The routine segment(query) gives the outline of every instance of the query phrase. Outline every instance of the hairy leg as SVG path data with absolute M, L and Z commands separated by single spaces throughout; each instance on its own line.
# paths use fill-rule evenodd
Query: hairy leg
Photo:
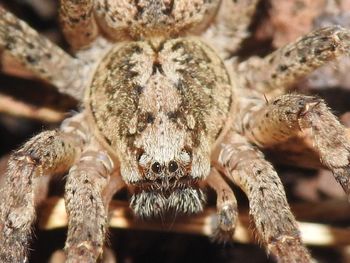
M 65 247 L 67 258 L 67 262 L 95 262 L 102 257 L 103 248 L 107 225 L 107 207 L 103 196 L 103 192 L 108 185 L 113 168 L 113 163 L 108 154 L 101 150 L 98 144 L 93 142 L 84 151 L 78 163 L 71 168 L 67 177 L 65 193 L 65 199 L 68 216 L 68 234 Z
M 250 213 L 254 220 L 255 225 L 262 242 L 270 253 L 277 257 L 278 262 L 310 262 L 311 258 L 308 252 L 301 242 L 300 236 L 295 219 L 290 210 L 281 181 L 270 163 L 265 160 L 263 154 L 256 148 L 251 145 L 240 135 L 230 133 L 220 147 L 218 159 L 220 164 L 228 177 L 244 191 L 249 199 Z
M 66 261 L 66 255 L 64 251 L 65 250 L 56 250 L 51 256 L 48 262 L 49 263 L 65 263 Z M 116 256 L 113 250 L 110 249 L 105 247 L 103 253 L 103 258 L 100 263 L 117 263 Z
M 228 0 L 223 0 L 217 15 L 211 26 L 207 29 L 203 35 L 203 38 L 214 47 L 219 49 L 218 52 L 225 58 L 232 56 L 232 53 L 238 49 L 243 39 L 244 39 L 249 35 L 248 28 L 255 13 L 257 4 L 258 4 L 259 0 L 240 0 L 236 1 Z M 238 15 L 231 15 L 233 14 L 240 14 Z
M 33 29 L 24 22 L 17 18 L 2 7 L 0 7 L 0 49 L 4 49 L 4 52 L 20 62 L 24 67 L 32 72 L 38 77 L 56 86 L 60 92 L 65 93 L 81 101 L 81 88 L 80 71 L 78 70 L 81 66 L 79 61 L 73 58 L 47 39 L 40 35 Z
M 206 181 L 211 188 L 214 189 L 217 195 L 217 224 L 215 227 L 213 238 L 219 241 L 231 241 L 234 233 L 235 228 L 237 223 L 238 215 L 237 201 L 234 194 L 232 190 L 219 173 L 214 167 L 211 172 Z
M 333 172 L 336 179 L 342 186 L 347 194 L 350 195 L 350 140 L 345 127 L 341 125 L 336 117 L 330 111 L 322 99 L 310 96 L 293 94 L 279 96 L 264 106 L 259 110 L 255 112 L 249 112 L 244 124 L 246 136 L 253 142 L 262 147 L 273 147 L 275 144 L 283 142 L 302 133 L 310 136 L 314 147 L 320 157 L 321 162 Z
M 95 40 L 98 34 L 98 28 L 94 16 L 93 8 L 94 8 L 94 0 L 60 0 L 60 18 L 62 29 L 66 39 L 75 50 L 83 48 L 87 46 Z
M 309 74 L 313 71 L 326 63 L 349 53 L 350 45 L 350 31 L 340 26 L 329 26 L 314 31 L 300 38 L 295 42 L 287 45 L 277 50 L 264 58 L 260 58 L 254 57 L 238 65 L 236 70 L 242 78 L 241 80 L 245 87 L 258 90 L 268 95 L 278 95 L 284 93 L 288 87 Z
M 51 175 L 55 173 L 62 172 L 69 169 L 79 155 L 84 142 L 82 138 L 70 124 L 68 119 L 62 128 L 63 131 L 48 131 L 41 133 L 33 138 L 11 156 L 8 165 L 8 169 L 0 190 L 0 261 L 3 262 L 26 262 L 27 258 L 27 251 L 30 239 L 32 222 L 35 220 L 35 203 L 37 199 L 35 195 L 40 184 L 38 181 L 42 175 Z

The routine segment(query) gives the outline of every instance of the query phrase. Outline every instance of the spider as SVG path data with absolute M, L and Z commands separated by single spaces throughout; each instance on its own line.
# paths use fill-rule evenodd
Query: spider
M 339 26 L 330 26 L 318 29 L 262 58 L 254 57 L 240 63 L 231 56 L 247 35 L 247 30 L 259 0 L 242 1 L 222 0 L 103 0 L 60 0 L 60 19 L 63 33 L 74 51 L 74 57 L 53 44 L 6 10 L 0 7 L 0 45 L 4 52 L 15 58 L 40 78 L 56 86 L 59 91 L 75 98 L 81 102 L 81 112 L 63 121 L 59 129 L 40 133 L 32 138 L 11 156 L 1 192 L 0 217 L 0 262 L 27 262 L 32 225 L 35 219 L 35 196 L 38 178 L 66 172 L 65 201 L 68 218 L 68 233 L 65 247 L 67 262 L 95 262 L 101 258 L 107 227 L 108 205 L 113 195 L 124 187 L 131 193 L 130 206 L 136 216 L 147 219 L 172 214 L 191 214 L 201 212 L 205 203 L 204 187 L 209 186 L 216 191 L 218 224 L 216 234 L 219 239 L 229 239 L 233 234 L 237 220 L 237 200 L 226 180 L 230 180 L 244 191 L 249 200 L 250 212 L 262 244 L 280 262 L 311 262 L 312 258 L 301 241 L 295 218 L 290 210 L 282 184 L 274 168 L 265 158 L 261 150 L 283 143 L 294 137 L 310 137 L 323 165 L 329 168 L 349 196 L 350 191 L 349 178 L 350 142 L 345 129 L 320 98 L 287 92 L 290 85 L 326 63 L 348 53 L 350 31 Z

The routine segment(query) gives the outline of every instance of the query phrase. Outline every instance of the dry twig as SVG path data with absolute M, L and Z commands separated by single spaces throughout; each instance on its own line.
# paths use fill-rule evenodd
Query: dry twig
M 292 205 L 292 209 L 299 220 L 299 225 L 303 241 L 306 245 L 321 246 L 345 246 L 350 245 L 350 229 L 335 227 L 326 224 L 305 222 L 304 220 L 310 221 L 324 219 L 328 221 L 346 220 L 350 220 L 350 211 L 348 202 L 345 200 L 334 200 L 332 201 L 317 203 L 311 203 Z M 202 213 L 198 215 L 177 218 L 176 222 L 144 221 L 138 220 L 134 218 L 126 202 L 116 201 L 112 201 L 110 208 L 110 227 L 118 228 L 131 229 L 161 231 L 196 234 L 210 237 L 212 234 L 212 225 L 216 215 L 215 208 L 208 208 Z M 48 230 L 67 226 L 67 217 L 64 205 L 64 200 L 59 198 L 51 198 L 44 203 L 40 211 L 39 224 L 39 228 Z M 238 224 L 233 240 L 242 243 L 255 243 L 256 241 L 250 227 L 250 221 L 247 211 L 241 211 L 239 217 Z
M 10 115 L 19 117 L 23 117 L 42 121 L 47 122 L 57 122 L 61 121 L 64 117 L 64 113 L 49 108 L 44 106 L 40 107 L 37 107 L 23 102 L 15 99 L 13 97 L 2 94 L 0 94 L 0 113 L 10 114 Z

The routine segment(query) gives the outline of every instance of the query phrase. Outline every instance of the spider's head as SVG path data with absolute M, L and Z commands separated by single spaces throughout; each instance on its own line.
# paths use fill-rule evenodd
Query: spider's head
M 211 150 L 224 127 L 231 108 L 232 96 L 231 82 L 222 61 L 214 51 L 201 42 L 194 39 L 177 39 L 159 43 L 135 42 L 113 49 L 96 72 L 89 95 L 87 106 L 89 108 L 101 136 L 105 138 L 105 144 L 119 159 L 121 176 L 133 193 L 131 205 L 135 213 L 142 217 L 162 215 L 168 211 L 179 213 L 193 213 L 201 211 L 204 196 L 198 184 L 210 174 Z
M 181 213 L 195 213 L 202 210 L 205 197 L 199 186 L 200 181 L 204 179 L 209 173 L 210 167 L 210 148 L 205 144 L 206 139 L 198 140 L 202 134 L 196 134 L 192 131 L 189 132 L 186 126 L 181 124 L 182 117 L 174 118 L 169 118 L 169 115 L 158 113 L 157 115 L 148 113 L 148 120 L 153 120 L 147 126 L 138 138 L 134 141 L 135 149 L 135 154 L 126 162 L 121 162 L 121 170 L 123 178 L 134 189 L 134 194 L 132 198 L 131 205 L 135 213 L 141 217 L 149 217 L 162 215 L 168 212 Z

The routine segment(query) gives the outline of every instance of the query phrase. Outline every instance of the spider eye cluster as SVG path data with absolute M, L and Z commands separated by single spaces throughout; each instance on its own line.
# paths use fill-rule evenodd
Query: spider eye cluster
M 190 152 L 187 150 L 182 150 L 173 160 L 160 162 L 151 157 L 151 156 L 143 151 L 140 151 L 139 155 L 137 156 L 137 160 L 138 164 L 143 168 L 141 169 L 148 169 L 155 174 L 160 174 L 163 172 L 175 173 L 176 172 L 181 168 L 179 167 L 186 167 L 190 165 L 192 156 Z
M 154 162 L 151 166 L 151 171 L 157 174 L 161 173 L 165 168 L 166 167 L 162 167 L 162 165 L 158 162 Z M 178 163 L 175 161 L 173 160 L 169 162 L 167 166 L 167 170 L 171 173 L 173 173 L 177 171 L 179 167 Z

